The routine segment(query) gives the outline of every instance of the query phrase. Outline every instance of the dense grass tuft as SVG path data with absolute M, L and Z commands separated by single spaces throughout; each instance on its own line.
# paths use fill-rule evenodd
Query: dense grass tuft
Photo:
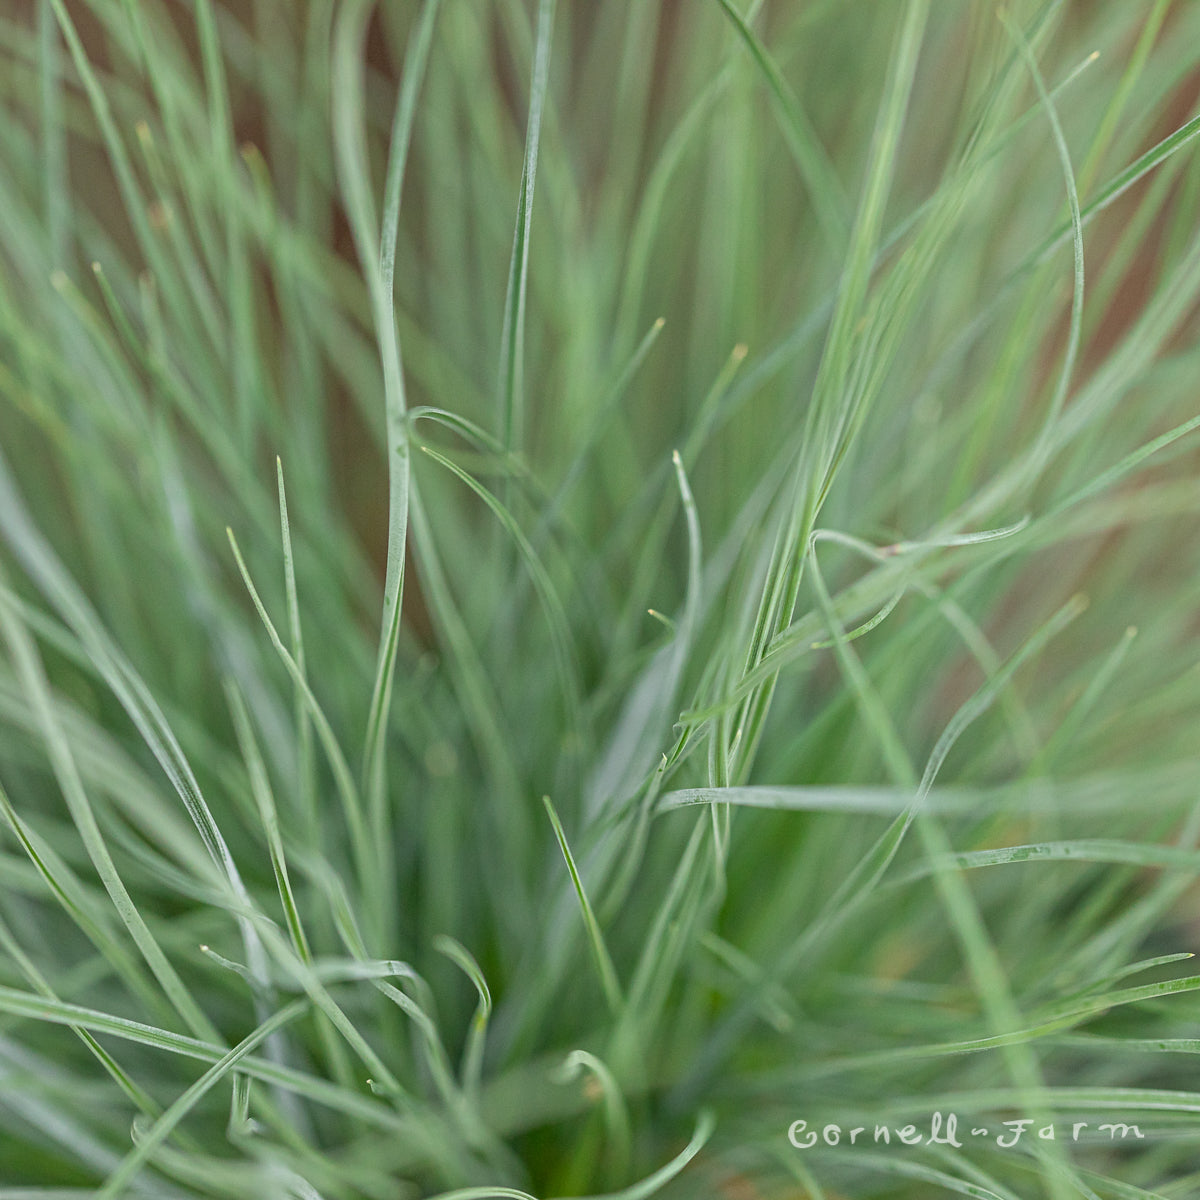
M 1192 1197 L 1200 1186 L 1194 1077 L 1200 980 L 1187 963 L 1200 919 L 1197 616 L 1200 7 L 1184 0 L 991 2 L 439 0 L 12 0 L 0 21 L 0 1198 L 372 1200 L 571 1196 L 858 1200 Z

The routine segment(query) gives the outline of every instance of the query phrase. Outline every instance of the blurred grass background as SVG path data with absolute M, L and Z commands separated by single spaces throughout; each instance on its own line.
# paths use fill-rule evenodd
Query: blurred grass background
M 9 0 L 0 24 L 0 1197 L 343 1197 L 572 1195 L 862 1198 L 1191 1196 L 1199 1177 L 1193 1084 L 1197 844 L 1196 483 L 1200 9 L 1187 2 L 695 2 Z M 790 1123 L 904 1126 L 937 1110 L 971 1123 L 1137 1121 L 1145 1140 L 942 1145 L 792 1149 Z

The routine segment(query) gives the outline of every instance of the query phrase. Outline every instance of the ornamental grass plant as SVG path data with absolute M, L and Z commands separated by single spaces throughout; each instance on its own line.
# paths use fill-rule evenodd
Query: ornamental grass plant
M 1126 1200 L 1200 1195 L 1200 978 L 1188 963 L 1200 919 L 1200 590 L 1200 6 L 1188 0 L 689 0 L 5 0 L 0 28 L 0 1200 L 372 1200 L 654 1196 L 724 1200 Z

